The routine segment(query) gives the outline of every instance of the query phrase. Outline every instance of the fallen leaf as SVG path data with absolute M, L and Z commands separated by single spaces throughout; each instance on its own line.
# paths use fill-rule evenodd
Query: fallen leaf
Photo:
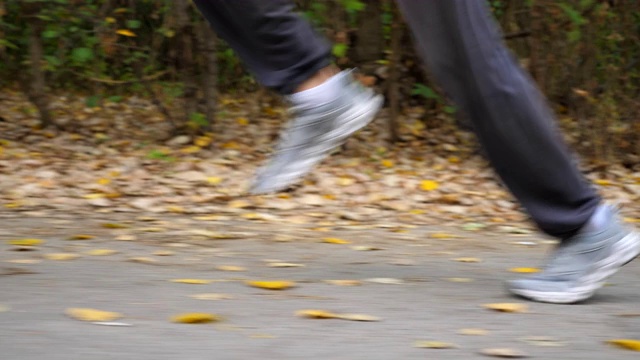
M 122 241 L 135 241 L 137 238 L 137 236 L 128 234 L 125 234 L 115 237 L 115 240 Z
M 382 248 L 374 246 L 371 246 L 362 245 L 358 246 L 354 246 L 350 247 L 354 250 L 359 251 L 373 251 L 382 250 Z
M 69 240 L 87 240 L 95 238 L 96 237 L 92 235 L 82 234 L 79 234 L 69 237 Z
M 88 251 L 87 254 L 93 256 L 107 256 L 112 255 L 118 253 L 118 251 L 117 250 L 109 249 L 95 249 Z
M 315 319 L 332 319 L 339 318 L 339 315 L 328 311 L 322 310 L 309 309 L 307 310 L 301 310 L 296 312 L 296 315 L 300 317 L 310 318 Z
M 172 317 L 170 321 L 177 323 L 192 324 L 196 324 L 216 322 L 222 319 L 217 315 L 209 313 L 182 313 L 184 314 L 179 314 Z
M 414 347 L 420 348 L 439 349 L 446 349 L 457 348 L 457 345 L 450 343 L 438 341 L 417 341 L 414 343 Z
M 507 348 L 487 348 L 489 349 L 484 349 L 480 351 L 482 355 L 505 358 L 521 358 L 528 357 L 528 355 L 520 350 Z
M 221 271 L 238 272 L 246 271 L 247 269 L 243 267 L 239 266 L 227 265 L 219 265 L 221 266 L 216 266 L 216 269 Z
M 305 267 L 305 265 L 303 264 L 289 263 L 281 262 L 272 262 L 267 264 L 268 267 L 281 268 L 303 267 Z
M 374 283 L 385 284 L 402 284 L 405 282 L 404 281 L 400 279 L 390 278 L 370 278 L 372 279 L 367 279 L 366 281 Z
M 328 284 L 340 286 L 358 286 L 362 285 L 362 281 L 356 280 L 325 280 L 324 282 Z
M 483 336 L 488 334 L 489 332 L 488 331 L 484 329 L 474 328 L 466 328 L 458 330 L 458 334 L 462 335 L 477 336 Z
M 270 334 L 254 334 L 250 335 L 250 338 L 259 339 L 272 339 L 277 338 L 277 336 Z
M 559 347 L 567 345 L 563 342 L 553 338 L 544 336 L 530 336 L 519 339 L 522 341 L 532 345 L 544 347 Z
M 10 310 L 10 307 L 5 305 L 0 304 L 0 312 L 6 312 Z
M 429 236 L 434 239 L 449 239 L 454 238 L 457 236 L 447 233 L 433 233 Z
M 274 290 L 283 290 L 295 287 L 295 283 L 291 281 L 286 281 L 282 280 L 280 281 L 247 281 L 246 284 L 250 286 L 263 289 Z
M 213 282 L 213 280 L 201 279 L 197 279 L 184 278 L 180 279 L 173 279 L 169 281 L 176 283 L 195 284 L 209 284 Z
M 80 255 L 72 253 L 50 253 L 48 254 L 44 254 L 43 257 L 49 260 L 60 261 L 65 261 L 72 260 L 76 259 L 80 257 Z
M 381 319 L 377 317 L 369 315 L 363 314 L 340 314 L 339 313 L 338 318 L 351 321 L 369 322 L 373 322 L 380 321 Z
M 488 309 L 497 311 L 501 312 L 514 313 L 524 313 L 528 311 L 528 305 L 521 303 L 491 303 L 489 304 L 485 304 L 482 306 Z
M 458 258 L 455 258 L 454 261 L 468 263 L 477 263 L 481 262 L 481 259 L 473 257 L 462 257 Z
M 123 317 L 121 313 L 105 311 L 95 309 L 87 308 L 70 308 L 65 311 L 66 315 L 78 320 L 91 322 L 112 321 Z
M 608 344 L 619 347 L 625 349 L 635 351 L 640 351 L 640 340 L 634 339 L 615 339 L 607 341 Z
M 512 268 L 509 270 L 510 272 L 519 273 L 537 273 L 541 271 L 539 268 L 521 267 L 515 267 L 517 268 Z
M 147 264 L 151 264 L 159 262 L 155 259 L 147 257 L 133 257 L 126 260 L 133 262 Z
M 423 180 L 422 182 L 421 180 L 420 186 L 421 190 L 426 191 L 431 191 L 435 190 L 439 188 L 439 183 L 435 181 L 429 180 Z
M 35 246 L 40 245 L 44 243 L 44 240 L 27 238 L 28 239 L 21 239 L 11 240 L 7 241 L 8 244 L 16 246 Z
M 114 223 L 104 223 L 103 222 L 102 227 L 110 229 L 118 229 L 129 228 L 129 226 L 124 224 Z
M 42 261 L 38 259 L 12 259 L 6 261 L 10 263 L 25 264 L 34 264 L 39 263 Z
M 170 256 L 176 254 L 172 251 L 166 250 L 158 250 L 153 252 L 153 255 L 160 256 Z
M 190 297 L 199 300 L 224 300 L 233 299 L 233 296 L 227 294 L 215 293 L 205 293 L 201 294 L 190 295 Z
M 337 244 L 350 244 L 351 242 L 349 241 L 337 238 L 327 237 L 328 238 L 324 238 L 323 241 L 324 243 Z

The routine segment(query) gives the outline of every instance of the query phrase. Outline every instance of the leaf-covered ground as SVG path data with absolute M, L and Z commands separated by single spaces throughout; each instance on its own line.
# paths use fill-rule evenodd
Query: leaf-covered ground
M 244 192 L 253 173 L 266 157 L 286 117 L 285 108 L 247 96 L 240 98 L 225 96 L 220 101 L 219 118 L 210 135 L 196 137 L 180 136 L 167 140 L 168 124 L 150 101 L 134 96 L 116 103 L 107 101 L 98 107 L 88 108 L 84 97 L 67 94 L 54 97 L 51 105 L 57 121 L 65 130 L 38 129 L 35 109 L 17 93 L 6 89 L 0 98 L 2 139 L 0 150 L 0 203 L 6 212 L 101 212 L 134 212 L 212 214 L 271 222 L 313 223 L 319 227 L 329 227 L 335 224 L 373 223 L 438 224 L 449 223 L 476 229 L 513 227 L 526 228 L 530 226 L 516 204 L 500 185 L 477 150 L 471 134 L 459 130 L 446 119 L 429 119 L 442 125 L 435 130 L 425 128 L 421 108 L 404 109 L 400 132 L 404 141 L 390 147 L 386 142 L 386 119 L 383 111 L 375 123 L 351 139 L 344 148 L 325 162 L 293 192 L 270 196 L 246 197 Z M 640 217 L 640 173 L 612 164 L 605 172 L 590 172 L 589 177 L 599 185 L 605 197 L 623 206 L 625 215 L 632 221 Z

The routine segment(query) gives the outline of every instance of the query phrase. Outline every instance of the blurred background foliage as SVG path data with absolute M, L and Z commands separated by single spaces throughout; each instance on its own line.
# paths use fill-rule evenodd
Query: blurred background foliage
M 0 1 L 0 87 L 20 88 L 38 110 L 43 126 L 56 126 L 55 117 L 48 108 L 48 97 L 61 91 L 84 94 L 87 107 L 95 107 L 106 101 L 117 102 L 132 94 L 149 96 L 177 131 L 206 131 L 215 120 L 217 92 L 239 94 L 258 91 L 258 86 L 227 45 L 217 39 L 189 0 L 22 0 Z M 489 2 L 504 30 L 507 43 L 553 103 L 563 127 L 573 144 L 585 155 L 604 163 L 615 161 L 630 166 L 639 164 L 640 141 L 640 2 L 633 0 L 501 0 Z M 399 140 L 395 130 L 402 121 L 403 108 L 420 106 L 426 109 L 425 130 L 455 122 L 465 123 L 464 118 L 429 79 L 413 49 L 410 36 L 392 0 L 296 0 L 301 13 L 334 43 L 333 54 L 340 67 L 359 67 L 361 81 L 387 94 L 390 140 Z M 260 89 L 260 96 L 272 96 Z

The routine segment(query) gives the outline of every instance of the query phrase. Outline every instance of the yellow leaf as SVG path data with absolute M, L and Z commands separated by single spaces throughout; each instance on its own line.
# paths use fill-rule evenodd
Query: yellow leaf
M 35 246 L 40 245 L 44 243 L 44 241 L 40 239 L 34 239 L 28 238 L 26 239 L 22 239 L 10 240 L 9 239 L 8 244 L 16 246 Z
M 220 184 L 223 180 L 221 177 L 209 177 L 205 180 L 211 185 L 216 185 Z
M 607 341 L 607 343 L 624 349 L 635 351 L 640 351 L 640 340 L 630 339 L 613 339 L 615 340 L 611 340 Z
M 176 315 L 171 318 L 171 321 L 177 323 L 193 324 L 206 323 L 216 322 L 222 320 L 219 316 L 209 313 L 184 313 L 182 314 Z
M 181 278 L 183 279 L 173 279 L 169 281 L 177 283 L 194 284 L 209 284 L 213 282 L 213 280 L 199 279 Z
M 180 152 L 184 154 L 193 154 L 198 152 L 203 149 L 202 148 L 198 146 L 194 145 L 193 146 L 189 146 L 181 149 Z
M 200 294 L 190 295 L 190 297 L 199 300 L 224 300 L 233 299 L 233 296 L 227 294 L 211 293 L 203 293 L 205 294 Z
M 44 254 L 43 257 L 49 260 L 60 261 L 66 261 L 75 259 L 81 257 L 77 254 L 69 253 L 51 253 L 47 254 Z
M 421 209 L 412 209 L 414 210 L 410 210 L 409 213 L 415 215 L 422 215 L 426 213 L 426 211 Z
M 514 313 L 523 313 L 528 311 L 528 307 L 526 304 L 518 303 L 492 303 L 483 305 L 484 308 L 501 312 Z
M 296 315 L 300 317 L 310 318 L 315 319 L 332 319 L 340 317 L 338 316 L 340 315 L 324 310 L 309 309 L 307 310 L 301 310 L 296 312 Z
M 454 348 L 458 347 L 454 344 L 445 342 L 437 341 L 417 341 L 414 343 L 414 347 L 420 348 L 441 349 L 446 349 Z
M 184 213 L 185 211 L 185 209 L 181 206 L 175 205 L 171 205 L 173 206 L 167 206 L 167 211 L 174 213 Z
M 328 284 L 340 286 L 358 286 L 362 285 L 362 281 L 356 280 L 325 280 L 324 282 Z
M 228 207 L 233 208 L 246 208 L 251 206 L 252 204 L 249 202 L 245 200 L 235 200 L 228 203 Z
M 238 149 L 241 147 L 240 144 L 235 141 L 230 141 L 223 144 L 222 145 L 223 148 L 226 149 Z
M 337 183 L 341 186 L 347 186 L 351 185 L 355 183 L 355 179 L 348 177 L 340 177 L 337 181 Z
M 433 233 L 429 236 L 432 238 L 437 239 L 448 239 L 455 238 L 455 236 L 451 234 L 447 233 Z
M 462 257 L 454 259 L 455 261 L 467 263 L 476 263 L 481 262 L 481 259 L 473 257 Z
M 124 224 L 114 223 L 105 223 L 101 225 L 103 226 L 101 227 L 112 229 L 119 229 L 128 228 L 129 226 Z
M 426 191 L 431 191 L 435 190 L 439 188 L 439 186 L 438 182 L 430 180 L 422 180 L 420 186 L 421 190 Z
M 93 256 L 107 256 L 112 255 L 118 253 L 118 251 L 111 249 L 94 249 L 89 251 L 88 250 L 87 254 Z
M 524 267 L 517 267 L 515 268 L 511 268 L 509 271 L 516 273 L 535 273 L 540 272 L 540 269 L 536 268 Z
M 258 213 L 246 213 L 241 215 L 242 218 L 250 220 L 264 220 L 265 218 L 266 217 L 262 214 Z
M 201 136 L 197 138 L 196 138 L 194 142 L 194 144 L 198 146 L 203 148 L 208 146 L 211 144 L 212 140 L 212 138 L 208 136 Z
M 92 322 L 99 322 L 112 321 L 121 318 L 123 315 L 119 313 L 99 310 L 88 308 L 70 308 L 65 311 L 66 315 L 78 320 Z
M 101 193 L 91 193 L 93 194 L 89 194 L 83 195 L 83 198 L 88 199 L 90 200 L 95 199 L 105 198 L 106 196 L 105 194 Z
M 246 271 L 246 268 L 240 266 L 226 265 L 219 265 L 221 266 L 216 266 L 216 269 L 221 271 L 238 272 Z
M 385 167 L 390 168 L 394 166 L 394 162 L 391 160 L 385 159 L 381 161 L 381 164 Z
M 460 161 L 461 161 L 459 157 L 455 156 L 449 156 L 447 159 L 450 163 L 455 164 L 460 163 Z
M 106 17 L 105 20 L 107 23 L 115 23 L 116 21 L 116 19 L 112 17 Z
M 78 234 L 70 237 L 69 240 L 87 240 L 95 238 L 96 237 L 92 235 L 82 234 Z
M 295 286 L 295 283 L 291 281 L 287 281 L 281 280 L 283 281 L 247 281 L 246 284 L 253 287 L 271 290 L 282 290 L 291 288 Z
M 137 35 L 131 31 L 127 29 L 120 29 L 115 32 L 118 34 L 124 36 L 130 37 L 134 37 Z
M 459 329 L 458 334 L 464 335 L 475 336 L 481 336 L 486 335 L 490 332 L 484 329 L 474 328 L 467 328 L 463 329 Z
M 249 124 L 249 120 L 247 118 L 243 117 L 238 117 L 236 120 L 237 123 L 242 126 L 245 126 Z
M 613 184 L 610 180 L 602 179 L 598 179 L 594 180 L 594 183 L 601 186 L 609 186 Z
M 337 244 L 350 244 L 351 242 L 349 241 L 337 238 L 327 237 L 328 238 L 324 238 L 323 241 L 324 243 Z
M 97 181 L 97 183 L 100 185 L 107 185 L 111 183 L 111 179 L 106 178 L 102 178 Z
M 6 208 L 18 208 L 22 206 L 23 205 L 17 202 L 12 202 L 14 203 L 5 203 L 4 206 Z

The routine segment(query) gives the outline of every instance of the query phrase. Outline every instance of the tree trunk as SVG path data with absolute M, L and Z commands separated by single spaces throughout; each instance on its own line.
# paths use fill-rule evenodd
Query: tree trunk
M 215 117 L 217 106 L 217 60 L 216 47 L 217 43 L 215 34 L 211 29 L 206 21 L 201 21 L 200 24 L 201 31 L 199 37 L 202 45 L 201 49 L 204 56 L 204 72 L 202 75 L 202 81 L 204 100 L 205 114 L 208 124 L 208 130 L 210 130 L 215 121 Z
M 42 21 L 35 16 L 38 11 L 37 4 L 35 7 L 26 5 L 25 10 L 30 18 L 31 30 L 29 36 L 29 65 L 30 67 L 28 83 L 23 81 L 23 90 L 27 95 L 30 101 L 35 105 L 39 112 L 41 125 L 43 127 L 47 127 L 54 124 L 49 110 L 49 103 L 45 91 L 45 73 L 42 68 L 43 56 L 44 51 L 42 41 L 40 35 L 43 30 Z
M 403 32 L 402 20 L 398 8 L 393 3 L 393 19 L 391 27 L 391 52 L 389 62 L 389 73 L 387 91 L 387 95 L 389 103 L 389 119 L 388 124 L 389 138 L 389 142 L 394 143 L 399 140 L 398 128 L 399 102 L 399 69 L 401 58 L 401 43 Z
M 192 115 L 197 112 L 197 83 L 195 74 L 194 57 L 194 48 L 193 44 L 194 40 L 193 27 L 191 23 L 190 10 L 191 2 L 188 0 L 175 1 L 175 8 L 177 31 L 178 36 L 177 53 L 178 70 L 181 72 L 184 89 L 184 116 L 185 122 L 189 121 Z

